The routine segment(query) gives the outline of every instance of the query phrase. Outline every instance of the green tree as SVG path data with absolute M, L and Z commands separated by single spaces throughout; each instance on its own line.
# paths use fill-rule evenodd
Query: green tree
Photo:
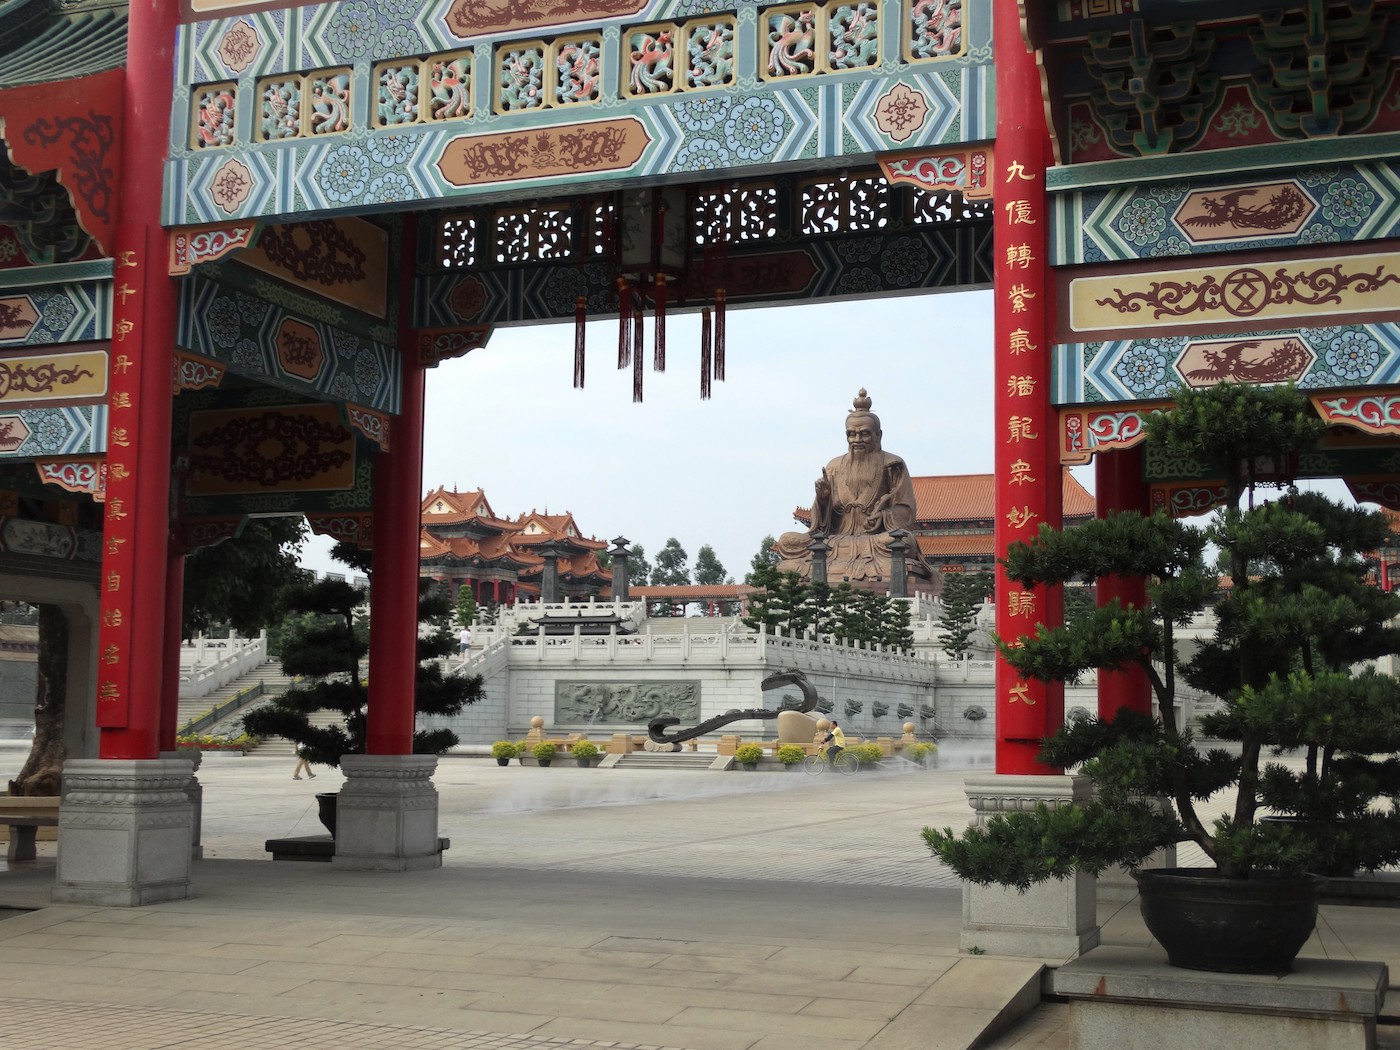
M 301 517 L 279 517 L 248 520 L 238 535 L 216 545 L 195 550 L 186 557 L 182 630 L 185 638 L 225 623 L 243 636 L 252 636 L 273 624 L 280 613 L 279 599 L 282 589 L 302 581 L 307 572 L 298 565 L 298 551 L 308 534 L 307 524 Z
M 641 544 L 637 544 L 630 548 L 628 559 L 628 577 L 630 585 L 639 586 L 646 585 L 652 573 L 652 567 Z
M 688 555 L 677 539 L 672 536 L 657 555 L 650 582 L 655 586 L 681 586 L 690 584 L 691 578 L 688 563 Z
M 779 560 L 778 554 L 775 548 L 777 541 L 773 535 L 769 534 L 764 536 L 758 551 L 752 558 L 750 572 L 745 575 L 745 583 L 754 586 L 761 586 L 757 579 L 762 570 L 776 566 Z
M 285 618 L 281 654 L 283 672 L 305 680 L 243 717 L 245 730 L 257 736 L 281 736 L 298 744 L 312 762 L 337 767 L 343 754 L 364 752 L 368 685 L 359 672 L 370 647 L 361 612 L 368 588 L 342 580 L 328 578 L 294 586 L 284 593 Z M 482 677 L 443 673 L 442 660 L 457 651 L 449 626 L 453 606 L 446 592 L 430 579 L 419 579 L 417 658 L 414 700 L 417 714 L 451 716 L 482 697 Z M 440 754 L 458 741 L 452 730 L 417 730 L 412 741 L 414 754 Z M 369 554 L 338 543 L 332 557 L 370 574 Z M 340 714 L 340 724 L 325 726 L 312 725 L 310 715 L 327 710 Z
M 724 583 L 726 575 L 725 569 L 710 545 L 703 545 L 697 553 L 694 572 L 694 583 L 701 585 L 718 585 Z
M 477 620 L 478 607 L 470 585 L 463 583 L 458 589 L 455 611 L 456 623 L 460 626 L 467 626 L 472 624 Z
M 943 651 L 953 659 L 962 659 L 971 649 L 971 639 L 976 627 L 977 616 L 992 587 L 992 574 L 985 572 L 946 574 L 943 578 L 941 627 L 943 631 Z
M 1341 505 L 1316 494 L 1292 494 L 1255 506 L 1255 478 L 1271 464 L 1288 463 L 1315 446 L 1323 427 L 1304 397 L 1289 387 L 1267 389 L 1230 383 L 1203 390 L 1178 390 L 1175 408 L 1148 420 L 1149 442 L 1190 458 L 1225 481 L 1226 500 L 1205 528 L 1165 517 L 1122 512 L 1064 532 L 1045 528 L 1028 544 L 1012 544 L 1005 561 L 1008 578 L 1027 588 L 1114 575 L 1147 577 L 1148 601 L 1141 609 L 1113 601 L 1080 620 L 1015 639 L 997 639 L 1003 657 L 1025 677 L 1071 683 L 1088 669 L 1141 665 L 1150 680 L 1159 717 L 1123 711 L 1113 721 L 1077 720 L 1046 740 L 1041 760 L 1062 767 L 1081 766 L 1095 783 L 1095 798 L 1080 805 L 1006 815 L 961 835 L 925 828 L 925 842 L 963 877 L 975 882 L 1022 886 L 1081 870 L 1096 873 L 1113 864 L 1136 864 L 1170 842 L 1195 841 L 1225 878 L 1247 877 L 1258 868 L 1285 872 L 1382 867 L 1400 861 L 1400 813 L 1375 804 L 1400 792 L 1400 682 L 1369 670 L 1352 674 L 1352 665 L 1400 650 L 1400 596 L 1368 586 L 1365 555 L 1388 542 L 1384 514 Z M 1222 698 L 1221 710 L 1201 718 L 1202 732 L 1236 746 L 1200 751 L 1174 711 L 1177 679 Z M 1173 631 L 1212 602 L 1217 623 L 1212 636 L 1186 659 L 1178 658 Z M 1204 553 L 1211 543 L 1225 553 L 1231 577 L 1226 589 Z M 1219 816 L 1202 814 L 1203 800 L 1232 787 L 1233 799 Z M 1303 752 L 1302 771 L 1263 758 L 1276 748 Z M 1293 827 L 1256 820 L 1260 807 L 1301 818 Z M 1158 811 L 1156 798 L 1170 798 L 1174 810 Z

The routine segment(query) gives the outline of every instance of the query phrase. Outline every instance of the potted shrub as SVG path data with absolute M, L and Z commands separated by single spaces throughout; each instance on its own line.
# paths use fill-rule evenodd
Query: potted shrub
M 505 766 L 509 764 L 510 760 L 520 754 L 520 745 L 507 740 L 493 742 L 491 749 L 491 754 L 496 760 L 498 765 Z
M 873 743 L 857 743 L 846 748 L 858 761 L 861 769 L 872 768 L 884 759 L 884 754 L 879 744 Z
M 572 746 L 571 753 L 580 767 L 587 768 L 595 761 L 600 752 L 599 746 L 590 741 L 581 739 Z
M 1353 666 L 1400 648 L 1400 633 L 1388 623 L 1400 610 L 1400 597 L 1367 583 L 1365 555 L 1388 544 L 1384 515 L 1289 491 L 1275 501 L 1255 503 L 1253 475 L 1271 463 L 1290 463 L 1317 443 L 1322 423 L 1296 390 L 1226 384 L 1202 391 L 1179 390 L 1174 409 L 1148 419 L 1149 440 L 1181 459 L 1190 456 L 1225 479 L 1223 503 L 1205 528 L 1158 515 L 1116 514 L 1065 533 L 1044 528 L 1031 543 L 1012 545 L 1005 561 L 1008 577 L 1024 588 L 1112 574 L 1148 577 L 1146 608 L 1109 604 L 1064 627 L 1038 627 L 1036 635 L 997 640 L 1004 658 L 1029 678 L 1071 682 L 1088 669 L 1142 665 L 1151 683 L 1158 717 L 1123 710 L 1110 721 L 1074 719 L 1045 743 L 1042 760 L 1063 767 L 1080 766 L 1096 787 L 1095 797 L 1084 804 L 997 816 L 962 835 L 925 828 L 924 841 L 965 880 L 1021 887 L 1081 870 L 1097 874 L 1112 864 L 1132 868 L 1166 845 L 1189 840 L 1200 846 L 1215 867 L 1136 871 L 1144 920 L 1175 966 L 1242 972 L 1284 972 L 1312 931 L 1321 879 L 1311 874 L 1342 856 L 1346 867 L 1373 869 L 1400 861 L 1400 818 L 1393 801 L 1400 789 L 1400 682 Z M 1202 732 L 1236 746 L 1200 750 L 1173 707 L 1178 680 L 1222 698 L 1220 710 L 1201 719 Z M 1173 629 L 1214 602 L 1214 635 L 1183 660 L 1174 646 Z M 1232 797 L 1223 812 L 1211 812 L 1203 801 L 1228 788 Z M 1185 900 L 1219 899 L 1198 916 L 1185 915 Z M 1304 819 L 1289 825 L 1261 820 L 1266 809 Z M 1268 758 L 1283 751 L 1302 756 L 1301 770 Z M 1204 558 L 1208 543 L 1220 550 L 1219 566 Z
M 932 765 L 937 754 L 937 746 L 929 742 L 918 741 L 911 744 L 903 749 L 904 756 L 911 761 L 921 765 Z
M 546 741 L 541 741 L 533 746 L 531 753 L 541 767 L 548 767 L 555 756 L 558 749 L 556 744 Z
M 763 756 L 763 748 L 756 744 L 748 743 L 737 747 L 735 753 L 735 760 L 747 770 L 754 770 Z
M 366 752 L 368 684 L 359 671 L 369 647 L 367 621 L 359 611 L 367 600 L 367 588 L 330 576 L 319 581 L 300 582 L 288 588 L 278 601 L 285 617 L 274 632 L 283 672 L 299 679 L 291 688 L 243 716 L 243 727 L 256 737 L 280 736 L 293 742 L 312 763 L 338 767 L 342 755 Z M 452 716 L 483 696 L 481 675 L 444 674 L 440 660 L 456 652 L 456 643 L 447 623 L 451 607 L 448 597 L 431 580 L 422 579 L 419 587 L 417 657 L 413 704 L 417 715 Z M 442 754 L 459 741 L 449 728 L 416 729 L 411 746 L 414 754 Z M 331 555 L 351 568 L 372 577 L 370 554 L 346 543 L 336 543 Z M 335 811 L 337 792 L 317 795 L 323 813 Z M 335 724 L 312 723 L 311 714 L 329 710 L 340 716 Z M 322 817 L 329 830 L 335 820 Z
M 777 751 L 777 757 L 785 769 L 792 770 L 801 764 L 806 755 L 805 749 L 801 745 L 791 744 L 780 745 Z

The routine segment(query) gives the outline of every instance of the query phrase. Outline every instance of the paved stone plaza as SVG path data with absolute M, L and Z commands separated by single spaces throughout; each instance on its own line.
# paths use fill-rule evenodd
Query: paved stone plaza
M 41 859 L 0 874 L 0 905 L 39 909 L 0 922 L 0 973 L 7 1024 L 0 1046 L 113 1050 L 305 1047 L 506 1050 L 561 1046 L 621 1048 L 885 1050 L 967 1048 L 1015 996 L 1035 993 L 1035 961 L 959 955 L 960 884 L 928 854 L 917 832 L 926 824 L 962 824 L 968 815 L 959 770 L 811 778 L 798 772 L 728 773 L 505 767 L 484 759 L 445 758 L 435 779 L 441 795 L 440 831 L 453 841 L 440 870 L 385 875 L 266 860 L 264 839 L 318 833 L 313 793 L 341 786 L 337 771 L 293 782 L 290 760 L 252 757 L 205 763 L 204 859 L 193 866 L 196 898 L 143 908 L 46 907 L 54 844 L 40 844 Z M 1305 954 L 1383 960 L 1400 974 L 1400 911 L 1328 907 Z M 1048 1005 L 988 1047 L 1066 1047 L 1064 1006 Z M 1105 943 L 1146 943 L 1134 903 L 1103 908 Z M 18 766 L 22 752 L 2 752 L 0 766 Z

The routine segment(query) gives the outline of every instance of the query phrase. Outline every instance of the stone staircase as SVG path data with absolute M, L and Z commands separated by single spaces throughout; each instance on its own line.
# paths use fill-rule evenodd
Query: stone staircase
M 262 683 L 264 696 L 275 695 L 286 690 L 294 679 L 281 672 L 278 661 L 270 659 L 211 694 L 195 697 L 180 696 L 177 719 L 177 725 L 183 727 L 243 691 Z M 221 732 L 229 728 L 225 723 L 215 728 Z
M 709 770 L 717 757 L 714 752 L 659 752 L 633 751 L 619 757 L 613 768 L 624 767 L 628 769 L 678 770 Z

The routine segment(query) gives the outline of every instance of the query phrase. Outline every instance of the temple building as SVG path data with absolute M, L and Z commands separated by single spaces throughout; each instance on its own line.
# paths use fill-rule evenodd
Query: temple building
M 993 570 L 996 557 L 993 531 L 995 486 L 993 474 L 940 475 L 912 477 L 916 506 L 915 532 L 923 557 L 935 571 L 934 588 L 941 592 L 941 578 L 944 574 Z M 1095 514 L 1094 497 L 1073 477 L 1068 468 L 1062 468 L 1063 518 L 1066 528 L 1092 520 Z M 794 519 L 805 526 L 810 526 L 810 508 L 800 508 L 794 511 Z
M 556 558 L 560 599 L 581 600 L 608 593 L 612 577 L 599 564 L 598 553 L 607 547 L 605 541 L 583 537 L 571 513 L 553 514 L 531 511 L 513 519 L 497 516 L 481 488 L 461 493 L 440 487 L 426 494 L 421 507 L 420 575 L 448 585 L 455 599 L 461 586 L 468 586 L 479 606 L 539 598 L 547 559 Z

